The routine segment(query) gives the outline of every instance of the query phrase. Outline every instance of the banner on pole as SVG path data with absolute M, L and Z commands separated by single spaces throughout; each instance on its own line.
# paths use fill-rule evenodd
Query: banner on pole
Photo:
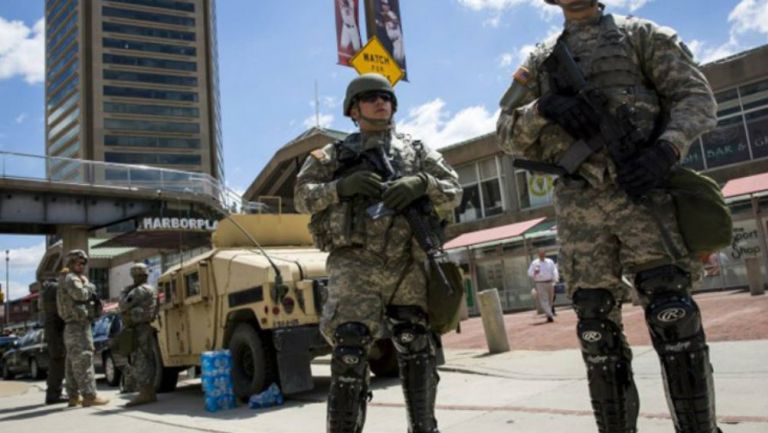
M 403 79 L 407 81 L 406 60 L 404 50 L 402 24 L 399 4 L 399 0 L 373 0 L 374 9 L 374 13 L 375 32 L 368 31 L 370 37 L 372 32 L 380 40 L 382 44 L 389 52 L 398 64 L 400 69 L 404 72 Z
M 350 66 L 349 61 L 362 47 L 359 22 L 359 0 L 334 0 L 335 6 L 335 13 L 337 37 L 338 64 L 346 66 Z

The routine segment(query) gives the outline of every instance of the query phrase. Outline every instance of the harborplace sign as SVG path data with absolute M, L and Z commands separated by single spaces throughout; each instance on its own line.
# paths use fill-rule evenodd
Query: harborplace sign
M 171 230 L 186 230 L 209 231 L 214 231 L 217 227 L 219 221 L 200 218 L 157 217 L 145 217 L 139 221 L 137 230 L 146 231 Z

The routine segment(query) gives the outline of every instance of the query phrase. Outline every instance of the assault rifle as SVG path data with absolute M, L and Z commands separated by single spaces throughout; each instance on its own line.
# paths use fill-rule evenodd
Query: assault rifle
M 437 277 L 449 296 L 453 294 L 454 290 L 438 261 L 445 259 L 445 254 L 442 250 L 442 237 L 440 223 L 434 214 L 434 210 L 431 201 L 425 196 L 412 203 L 402 211 L 418 244 L 427 256 L 429 266 L 436 271 Z M 373 168 L 388 182 L 393 181 L 402 176 L 395 170 L 382 147 L 365 151 L 362 155 Z M 370 207 L 368 211 L 370 216 L 375 219 L 388 214 L 394 214 L 395 212 L 384 207 L 382 202 Z
M 647 141 L 632 123 L 633 109 L 624 104 L 618 108 L 615 116 L 609 112 L 605 96 L 589 85 L 578 66 L 565 42 L 558 40 L 550 56 L 544 61 L 543 66 L 552 79 L 554 93 L 568 95 L 576 95 L 588 103 L 598 115 L 600 132 L 588 138 L 576 140 L 559 160 L 554 164 L 518 159 L 513 162 L 514 166 L 531 170 L 561 175 L 565 174 L 572 175 L 576 173 L 580 165 L 593 154 L 605 148 L 616 165 L 622 165 Z

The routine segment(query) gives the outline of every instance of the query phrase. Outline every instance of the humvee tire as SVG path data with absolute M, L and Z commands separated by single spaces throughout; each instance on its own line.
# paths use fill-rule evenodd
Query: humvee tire
M 262 338 L 250 323 L 240 323 L 236 327 L 228 345 L 232 358 L 232 367 L 231 371 L 234 393 L 236 397 L 242 400 L 262 391 L 277 380 L 273 350 L 262 342 Z

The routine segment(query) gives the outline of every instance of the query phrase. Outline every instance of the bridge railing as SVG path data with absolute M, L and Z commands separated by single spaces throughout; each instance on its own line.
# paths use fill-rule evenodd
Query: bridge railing
M 0 178 L 28 180 L 44 182 L 115 188 L 133 191 L 140 190 L 172 195 L 177 194 L 188 194 L 199 195 L 209 198 L 224 211 L 228 213 L 257 212 L 264 210 L 265 206 L 261 203 L 243 201 L 241 196 L 221 182 L 207 174 L 140 165 L 112 163 L 78 159 L 35 155 L 0 151 Z

